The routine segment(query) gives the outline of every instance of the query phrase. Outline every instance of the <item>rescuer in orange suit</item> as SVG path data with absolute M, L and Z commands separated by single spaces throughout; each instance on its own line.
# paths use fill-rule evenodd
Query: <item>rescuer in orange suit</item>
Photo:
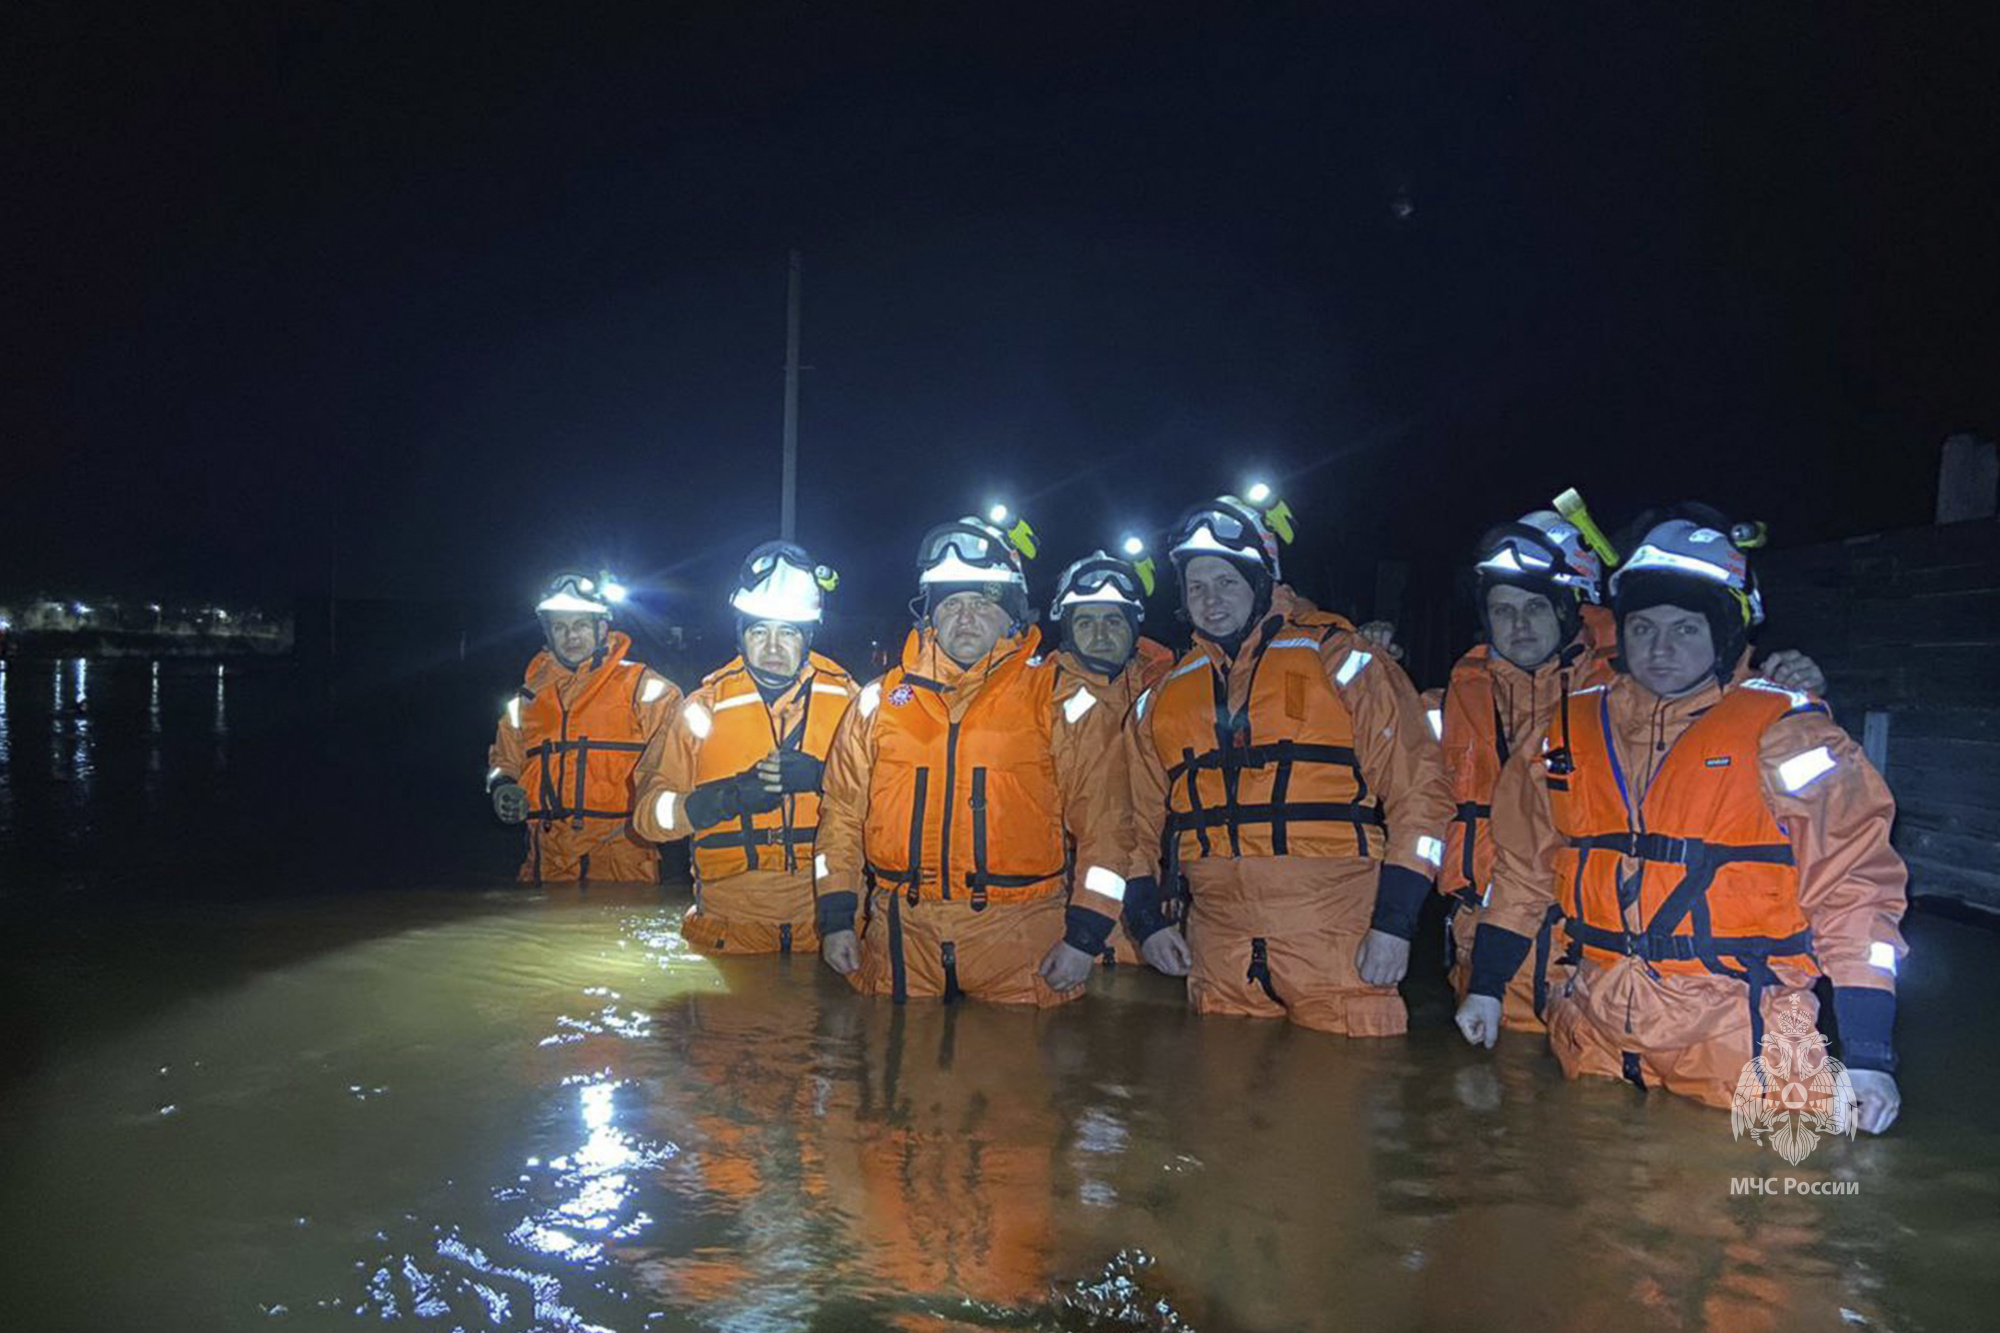
M 901 665 L 866 687 L 840 725 L 826 767 L 816 862 L 822 956 L 861 992 L 894 997 L 975 998 L 1046 1006 L 1077 997 L 1117 918 L 1124 893 L 1122 797 L 1104 775 L 1113 771 L 1118 717 L 1074 681 L 1065 690 L 1053 661 L 1034 656 L 1040 640 L 1030 621 L 1021 550 L 1034 548 L 1024 521 L 1007 530 L 970 517 L 932 529 L 918 548 L 919 624 L 906 641 Z M 864 924 L 857 938 L 856 915 L 865 904 Z
M 1121 719 L 1125 719 L 1138 695 L 1162 678 L 1175 659 L 1169 648 L 1138 633 L 1145 616 L 1144 598 L 1151 590 L 1150 560 L 1143 567 L 1100 550 L 1070 565 L 1060 576 L 1049 614 L 1059 633 L 1055 662 L 1062 681 L 1073 680 Z M 1136 965 L 1142 958 L 1122 920 L 1111 934 L 1101 961 Z M 1130 786 L 1124 781 L 1122 745 L 1117 745 L 1110 759 L 1118 776 L 1106 779 L 1121 796 Z M 1120 813 L 1129 820 L 1129 805 Z M 1128 549 L 1139 541 L 1128 538 Z
M 1417 695 L 1400 668 L 1340 617 L 1319 610 L 1282 582 L 1276 533 L 1289 534 L 1290 511 L 1280 503 L 1261 514 L 1254 504 L 1228 496 L 1192 508 L 1180 521 L 1170 549 L 1196 641 L 1177 666 L 1135 706 L 1126 744 L 1133 797 L 1133 860 L 1125 916 L 1152 966 L 1188 977 L 1189 1000 L 1197 1012 L 1286 1018 L 1305 1026 L 1358 1037 L 1403 1033 L 1408 1018 L 1397 985 L 1405 974 L 1419 909 L 1433 887 L 1451 809 L 1439 754 Z M 1184 936 L 1167 927 L 1165 904 L 1184 876 L 1191 895 Z
M 628 635 L 610 628 L 613 602 L 624 594 L 613 580 L 566 572 L 553 579 L 536 607 L 547 645 L 529 662 L 523 685 L 506 705 L 489 752 L 488 791 L 497 817 L 506 824 L 526 824 L 527 854 L 519 878 L 533 883 L 608 881 L 657 883 L 658 851 L 632 830 L 633 775 L 638 759 L 678 704 L 681 693 L 669 680 L 625 656 L 632 648 Z
M 1517 749 L 1498 782 L 1493 825 L 1496 855 L 1491 894 L 1476 934 L 1469 993 L 1456 1019 L 1469 1042 L 1492 1046 L 1502 1026 L 1502 995 L 1552 902 L 1561 907 L 1573 974 L 1549 1002 L 1549 1041 L 1567 1075 L 1617 1078 L 1729 1107 L 1775 1007 L 1797 1003 L 1815 1014 L 1814 980 L 1829 977 L 1860 1128 L 1880 1133 L 1899 1110 L 1892 1032 L 1907 874 L 1889 839 L 1895 805 L 1883 781 L 1818 699 L 1762 678 L 1735 678 L 1762 607 L 1744 555 L 1725 525 L 1676 516 L 1653 526 L 1610 582 L 1619 631 L 1618 676 L 1565 695 L 1543 733 Z
M 738 657 L 705 678 L 650 745 L 640 763 L 635 825 L 642 836 L 658 841 L 691 837 L 696 897 L 683 922 L 683 936 L 703 952 L 762 953 L 817 950 L 812 872 L 821 773 L 835 730 L 857 688 L 840 665 L 810 649 L 834 575 L 797 545 L 769 541 L 747 556 L 730 600 L 737 622 Z
M 1490 825 L 1494 787 L 1510 754 L 1547 723 L 1559 698 L 1572 690 L 1610 681 L 1616 652 L 1616 622 L 1600 604 L 1604 554 L 1612 550 L 1571 491 L 1564 499 L 1575 519 L 1543 509 L 1488 531 L 1475 549 L 1475 594 L 1485 640 L 1460 658 L 1430 716 L 1439 737 L 1456 807 L 1437 889 L 1447 896 L 1446 932 L 1454 988 L 1461 1002 L 1466 996 L 1481 894 L 1491 878 L 1494 853 Z M 1567 975 L 1561 956 L 1560 908 L 1551 904 L 1533 938 L 1533 949 L 1507 987 L 1503 1021 L 1511 1029 L 1540 1032 L 1548 995 Z M 1787 650 L 1767 657 L 1761 674 L 1787 688 L 1817 693 L 1825 679 L 1809 657 Z

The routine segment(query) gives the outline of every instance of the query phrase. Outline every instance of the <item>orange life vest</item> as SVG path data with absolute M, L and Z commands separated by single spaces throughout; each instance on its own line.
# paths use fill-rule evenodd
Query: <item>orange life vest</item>
M 1633 791 L 1611 741 L 1608 686 L 1569 696 L 1566 735 L 1559 729 L 1542 761 L 1555 827 L 1566 840 L 1556 855 L 1555 877 L 1573 953 L 1604 966 L 1630 955 L 1660 973 L 1728 975 L 1749 985 L 1754 1019 L 1762 989 L 1775 981 L 1773 961 L 1816 973 L 1811 931 L 1800 905 L 1792 844 L 1762 795 L 1759 742 L 1766 728 L 1797 705 L 1794 697 L 1776 689 L 1747 685 L 1731 688 L 1675 741 L 1646 791 Z M 1621 889 L 1621 869 L 1633 864 Z
M 638 707 L 647 668 L 618 656 L 630 644 L 623 634 L 614 634 L 607 645 L 604 664 L 590 671 L 582 689 L 566 707 L 554 677 L 559 669 L 547 653 L 537 655 L 519 692 L 519 723 L 525 748 L 521 783 L 531 800 L 529 818 L 546 826 L 566 821 L 580 831 L 591 821 L 628 821 L 634 795 L 632 776 L 647 739 L 641 734 Z
M 1153 742 L 1168 779 L 1169 812 L 1164 833 L 1163 861 L 1171 868 L 1180 859 L 1213 856 L 1383 857 L 1385 840 L 1368 832 L 1385 824 L 1380 800 L 1369 793 L 1354 750 L 1354 719 L 1327 676 L 1319 651 L 1329 635 L 1352 626 L 1339 616 L 1313 610 L 1295 614 L 1243 651 L 1254 654 L 1249 696 L 1242 712 L 1231 715 L 1227 677 L 1201 648 L 1192 649 L 1153 691 Z
M 1491 646 L 1482 643 L 1469 651 L 1454 665 L 1442 703 L 1441 743 L 1456 810 L 1438 883 L 1439 892 L 1457 895 L 1469 906 L 1491 881 L 1495 853 L 1489 834 L 1493 794 L 1513 745 L 1526 736 L 1509 737 L 1494 688 Z M 1617 633 L 1609 612 L 1593 604 L 1582 607 L 1582 631 L 1562 652 L 1551 703 L 1578 689 L 1609 682 L 1613 675 Z M 1529 721 L 1530 730 L 1551 720 L 1540 716 Z
M 777 722 L 740 656 L 704 680 L 711 731 L 700 742 L 696 755 L 695 784 L 737 776 L 777 749 L 801 750 L 824 762 L 836 727 L 854 693 L 850 678 L 836 662 L 812 652 L 805 670 L 778 702 L 778 713 L 794 713 L 796 718 L 783 736 L 777 735 Z M 757 868 L 797 871 L 810 865 L 821 800 L 816 791 L 788 794 L 776 809 L 760 813 L 742 812 L 734 825 L 697 833 L 692 842 L 694 867 L 700 882 L 711 883 Z
M 1051 749 L 1056 671 L 1053 659 L 1031 660 L 1032 637 L 988 670 L 958 723 L 949 720 L 945 687 L 900 665 L 883 676 L 874 731 L 875 753 L 864 832 L 868 871 L 876 883 L 901 885 L 913 905 L 921 899 L 959 899 L 980 910 L 990 903 L 1020 902 L 1062 893 L 1068 878 L 1063 809 Z

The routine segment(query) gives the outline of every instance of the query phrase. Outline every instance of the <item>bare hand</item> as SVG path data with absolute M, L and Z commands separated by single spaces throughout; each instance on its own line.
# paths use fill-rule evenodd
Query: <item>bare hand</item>
M 1826 678 L 1816 662 L 1812 658 L 1797 650 L 1787 649 L 1771 653 L 1760 666 L 1760 673 L 1782 688 L 1823 696 L 1826 686 Z
M 1387 653 L 1394 660 L 1401 661 L 1404 657 L 1404 648 L 1395 641 L 1396 628 L 1392 621 L 1380 620 L 1373 620 L 1358 627 L 1356 632 L 1361 637 L 1375 644 Z
M 518 783 L 506 782 L 494 788 L 491 798 L 496 816 L 505 824 L 520 824 L 526 820 L 529 810 L 529 799 L 524 789 Z
M 757 778 L 765 790 L 772 793 L 781 793 L 783 789 L 781 774 L 782 765 L 778 752 L 774 750 L 755 765 Z
M 1410 942 L 1379 930 L 1370 929 L 1358 950 L 1355 963 L 1363 981 L 1372 986 L 1395 986 L 1402 980 L 1407 970 L 1411 949 Z
M 840 975 L 845 976 L 854 972 L 861 965 L 857 934 L 851 929 L 830 933 L 822 938 L 822 956 L 826 963 Z
M 1847 1073 L 1852 1085 L 1856 1101 L 1853 1110 L 1860 1129 L 1871 1134 L 1879 1134 L 1887 1130 L 1897 1118 L 1900 1108 L 1900 1092 L 1894 1077 L 1882 1071 L 1848 1069 Z
M 1154 931 L 1141 945 L 1141 952 L 1147 963 L 1161 973 L 1172 976 L 1186 976 L 1191 968 L 1191 951 L 1181 931 L 1169 926 Z
M 1092 955 L 1059 940 L 1044 957 L 1038 969 L 1039 973 L 1051 988 L 1058 992 L 1067 992 L 1083 984 L 1091 973 L 1095 961 Z
M 1475 994 L 1468 996 L 1460 1006 L 1455 1016 L 1456 1025 L 1469 1044 L 1493 1048 L 1501 1031 L 1502 1004 L 1499 999 Z

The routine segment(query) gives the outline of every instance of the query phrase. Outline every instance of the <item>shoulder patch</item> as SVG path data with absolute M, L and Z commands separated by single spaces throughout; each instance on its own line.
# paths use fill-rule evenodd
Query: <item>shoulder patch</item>
M 1359 650 L 1351 650 L 1343 661 L 1334 678 L 1337 685 L 1346 687 L 1372 660 L 1372 653 Z
M 697 739 L 704 739 L 712 732 L 713 720 L 709 711 L 698 702 L 690 700 L 683 705 L 682 716 L 689 729 Z
M 1135 716 L 1141 719 L 1145 716 L 1154 692 L 1152 688 L 1148 688 L 1139 695 L 1135 705 Z
M 877 681 L 866 685 L 859 695 L 858 704 L 861 716 L 865 718 L 873 715 L 879 706 L 881 698 L 881 683 Z
M 654 703 L 667 694 L 670 684 L 665 678 L 649 672 L 644 678 L 641 690 L 641 702 L 645 704 Z
M 1080 688 L 1063 703 L 1064 720 L 1073 725 L 1086 715 L 1097 702 L 1096 696 L 1088 690 Z

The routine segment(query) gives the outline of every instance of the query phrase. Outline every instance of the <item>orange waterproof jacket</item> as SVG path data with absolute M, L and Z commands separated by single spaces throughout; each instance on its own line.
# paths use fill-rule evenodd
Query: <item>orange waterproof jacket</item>
M 1454 667 L 1440 706 L 1439 732 L 1456 811 L 1449 831 L 1437 889 L 1471 902 L 1490 881 L 1494 854 L 1489 834 L 1493 795 L 1502 768 L 1519 745 L 1548 723 L 1558 701 L 1566 691 L 1610 682 L 1617 647 L 1615 622 L 1607 609 L 1585 604 L 1579 634 L 1555 656 L 1532 671 L 1523 670 L 1483 643 L 1465 654 Z
M 825 772 L 816 871 L 822 934 L 850 928 L 859 895 L 867 882 L 903 891 L 913 904 L 925 899 L 960 901 L 979 907 L 1058 895 L 1070 887 L 1066 831 L 1081 867 L 1072 904 L 1114 922 L 1125 884 L 1115 869 L 1125 858 L 1118 796 L 1104 776 L 1116 745 L 1118 717 L 1079 684 L 1063 685 L 1052 659 L 1036 659 L 1037 632 L 1030 627 L 1019 638 L 1003 638 L 982 662 L 962 668 L 941 651 L 928 630 L 910 635 L 901 664 L 863 690 L 835 736 Z
M 574 669 L 565 668 L 545 649 L 530 661 L 522 687 L 508 703 L 489 754 L 489 786 L 503 779 L 517 781 L 529 794 L 530 820 L 545 827 L 564 822 L 577 830 L 630 820 L 633 804 L 633 773 L 642 752 L 678 702 L 679 692 L 662 676 L 623 656 L 632 647 L 628 635 L 613 631 L 597 666 L 584 662 Z
M 791 793 L 772 811 L 742 814 L 736 822 L 700 832 L 686 820 L 685 799 L 698 785 L 739 776 L 778 749 L 797 749 L 825 761 L 838 723 L 858 689 L 844 669 L 827 657 L 812 652 L 799 677 L 768 707 L 741 656 L 709 675 L 676 713 L 643 758 L 635 824 L 642 836 L 659 842 L 692 835 L 693 868 L 701 883 L 710 884 L 753 870 L 809 871 L 819 814 L 818 792 Z
M 1593 1001 L 1623 1012 L 1630 1003 L 1647 1004 L 1647 977 L 1668 973 L 1714 973 L 1761 987 L 1777 966 L 1788 984 L 1806 984 L 1820 971 L 1842 988 L 1894 991 L 1896 965 L 1906 951 L 1897 925 L 1905 907 L 1906 871 L 1888 840 L 1895 804 L 1880 776 L 1819 701 L 1755 677 L 1663 700 L 1624 675 L 1573 694 L 1540 736 L 1516 754 L 1502 774 L 1495 800 L 1495 870 L 1474 967 L 1477 992 L 1489 925 L 1522 937 L 1532 935 L 1552 901 L 1564 905 L 1573 947 L 1610 980 L 1592 984 Z

